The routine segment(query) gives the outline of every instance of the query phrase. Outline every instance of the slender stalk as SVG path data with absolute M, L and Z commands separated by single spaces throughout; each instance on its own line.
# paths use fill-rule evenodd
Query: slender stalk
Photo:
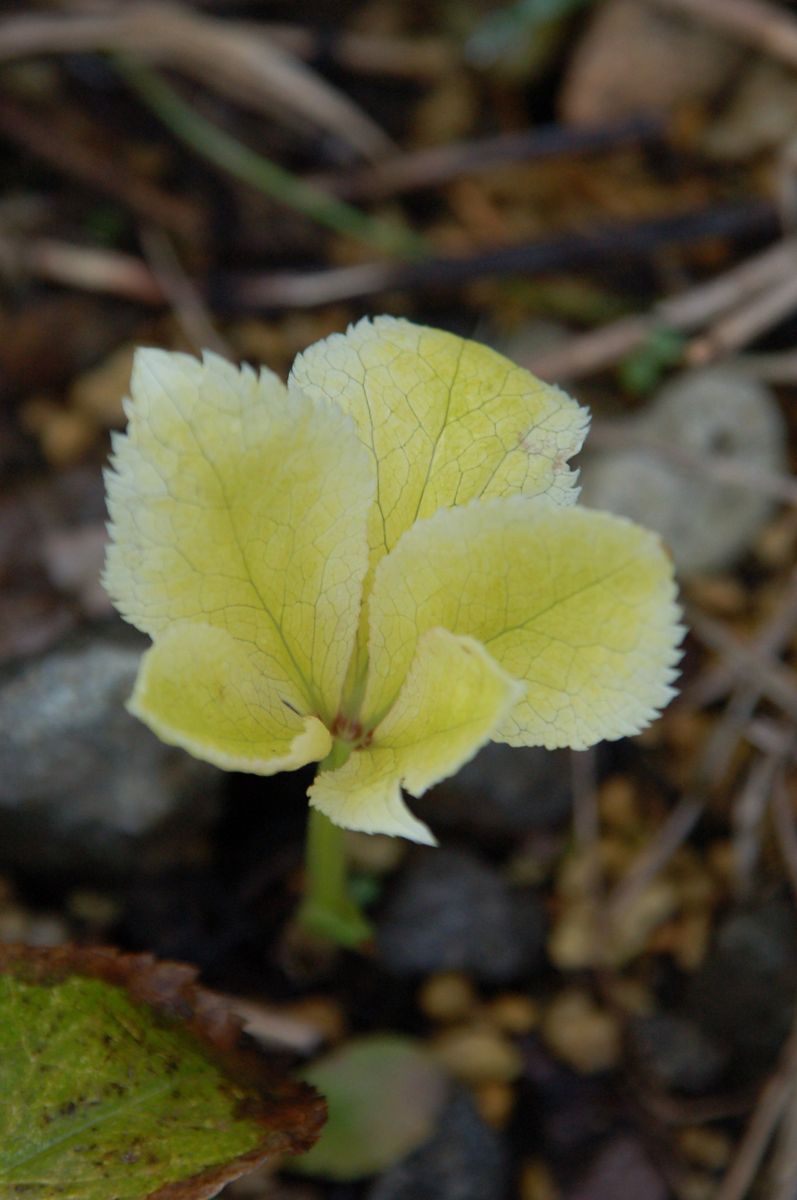
M 357 947 L 370 938 L 372 932 L 369 924 L 351 896 L 348 887 L 348 876 L 345 849 L 345 831 L 334 824 L 319 810 L 311 808 L 309 813 L 305 863 L 306 893 L 298 914 L 298 921 L 310 932 L 348 947 Z M 330 770 L 343 765 L 351 751 L 351 744 L 336 738 L 330 753 L 318 770 Z
M 307 930 L 321 937 L 351 948 L 357 947 L 373 935 L 370 925 L 353 900 L 348 889 L 345 849 L 345 831 L 334 824 L 319 810 L 311 807 L 309 815 L 305 862 L 306 880 L 306 892 L 298 914 L 298 920 Z
M 136 94 L 179 139 L 214 164 L 269 196 L 339 234 L 353 237 L 384 253 L 405 258 L 420 258 L 427 252 L 423 238 L 401 227 L 378 219 L 305 183 L 277 164 L 252 150 L 199 114 L 156 72 L 141 62 L 122 55 L 114 55 L 113 60 L 117 70 Z

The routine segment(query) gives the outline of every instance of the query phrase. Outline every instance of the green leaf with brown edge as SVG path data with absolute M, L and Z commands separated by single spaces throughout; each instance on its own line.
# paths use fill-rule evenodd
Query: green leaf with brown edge
M 197 985 L 193 967 L 103 948 L 0 946 L 0 1197 L 5 1200 L 200 1200 L 215 1196 L 225 1184 L 277 1155 L 302 1153 L 315 1142 L 325 1118 L 325 1105 L 312 1088 L 284 1077 L 241 1031 L 240 1023 L 221 998 Z

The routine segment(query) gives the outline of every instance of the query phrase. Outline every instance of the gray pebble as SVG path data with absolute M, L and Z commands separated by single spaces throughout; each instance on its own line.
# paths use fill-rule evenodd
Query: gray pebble
M 373 1184 L 367 1194 L 367 1200 L 502 1200 L 506 1193 L 507 1181 L 507 1154 L 499 1135 L 485 1124 L 468 1094 L 457 1088 L 441 1114 L 439 1126 L 432 1138 L 406 1158 L 383 1173 Z
M 709 1035 L 693 1022 L 676 1014 L 661 1012 L 637 1017 L 630 1026 L 631 1041 L 643 1065 L 661 1087 L 691 1093 L 703 1092 L 716 1084 L 727 1061 L 727 1055 Z
M 498 743 L 489 743 L 452 778 L 441 783 L 419 800 L 413 802 L 414 811 L 437 830 L 455 829 L 494 838 L 511 837 L 537 830 L 554 828 L 564 824 L 570 816 L 570 767 L 568 751 L 550 751 L 540 747 L 513 747 Z
M 535 965 L 543 950 L 546 923 L 540 902 L 528 891 L 512 893 L 495 870 L 471 854 L 454 848 L 417 849 L 402 872 L 378 922 L 377 939 L 382 960 L 388 969 L 402 976 L 445 970 L 462 970 L 491 983 L 512 979 Z
M 195 833 L 207 825 L 214 812 L 218 771 L 159 740 L 124 708 L 131 694 L 144 642 L 100 634 L 64 644 L 42 657 L 7 670 L 0 679 L 0 856 L 7 866 L 19 861 L 28 868 L 127 875 L 143 847 L 156 856 L 158 836 L 177 820 L 176 848 L 186 851 L 196 844 Z
M 672 552 L 679 571 L 686 576 L 728 567 L 747 551 L 774 509 L 774 501 L 754 486 L 731 485 L 665 460 L 651 450 L 632 448 L 585 455 L 582 470 L 582 502 L 589 507 L 617 512 L 658 531 Z M 766 476 L 786 470 L 784 419 L 768 387 L 727 364 L 680 374 L 661 389 L 644 416 L 624 425 L 628 436 L 685 449 L 689 454 L 719 456 Z

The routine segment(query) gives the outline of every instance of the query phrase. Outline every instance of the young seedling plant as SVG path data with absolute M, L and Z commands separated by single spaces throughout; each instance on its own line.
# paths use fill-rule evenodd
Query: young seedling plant
M 486 742 L 579 749 L 641 731 L 670 699 L 682 634 L 670 560 L 656 535 L 622 518 L 577 506 L 576 474 L 568 465 L 587 433 L 588 415 L 574 400 L 481 344 L 383 315 L 318 342 L 297 358 L 286 387 L 270 370 L 238 369 L 216 355 L 192 356 L 149 349 L 137 352 L 127 404 L 128 432 L 115 436 L 107 482 L 111 537 L 104 582 L 121 615 L 151 637 L 129 706 L 159 737 L 223 768 L 265 775 L 319 763 L 311 788 L 306 897 L 300 915 L 307 927 L 352 946 L 368 937 L 368 926 L 349 896 L 342 831 L 378 832 L 433 844 L 432 832 L 409 810 L 401 789 L 416 797 L 458 770 Z

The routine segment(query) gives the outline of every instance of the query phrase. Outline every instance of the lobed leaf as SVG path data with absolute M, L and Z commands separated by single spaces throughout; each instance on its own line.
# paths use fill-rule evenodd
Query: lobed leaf
M 188 623 L 223 630 L 256 665 L 264 680 L 258 696 L 232 691 L 235 706 L 250 705 L 253 720 L 267 725 L 277 761 L 291 754 L 292 732 L 278 740 L 274 715 L 282 705 L 301 717 L 318 717 L 329 724 L 336 711 L 358 623 L 363 579 L 367 565 L 366 522 L 375 487 L 373 466 L 354 435 L 350 420 L 339 411 L 293 395 L 269 372 L 239 371 L 211 353 L 201 362 L 185 355 L 149 350 L 137 353 L 131 384 L 128 433 L 115 438 L 112 465 L 107 481 L 111 539 L 104 584 L 124 617 L 157 640 L 169 629 Z M 183 710 L 177 695 L 170 712 L 153 714 L 153 723 L 185 730 L 185 745 L 194 735 L 196 712 Z M 201 672 L 186 673 L 182 664 L 180 679 L 186 694 L 201 683 Z M 147 721 L 149 711 L 140 694 L 136 712 Z
M 430 516 L 440 508 L 466 504 L 469 500 L 514 494 L 549 495 L 554 503 L 568 505 L 576 502 L 575 475 L 567 461 L 580 449 L 588 424 L 588 413 L 561 390 L 543 382 L 487 346 L 449 333 L 385 315 L 353 325 L 345 335 L 335 334 L 313 345 L 296 358 L 289 383 L 309 396 L 331 402 L 353 416 L 360 439 L 373 455 L 377 473 L 377 502 L 368 524 L 372 565 L 395 545 L 400 537 L 417 519 Z
M 481 502 L 443 512 L 416 524 L 377 568 L 370 607 L 371 623 L 369 679 L 364 701 L 364 722 L 377 723 L 391 708 L 424 631 L 438 625 L 478 640 L 511 677 L 526 684 L 526 692 L 491 737 L 514 744 L 583 749 L 603 738 L 614 739 L 640 731 L 670 699 L 682 634 L 670 561 L 658 536 L 620 517 L 581 508 L 558 508 L 544 501 L 516 497 Z

